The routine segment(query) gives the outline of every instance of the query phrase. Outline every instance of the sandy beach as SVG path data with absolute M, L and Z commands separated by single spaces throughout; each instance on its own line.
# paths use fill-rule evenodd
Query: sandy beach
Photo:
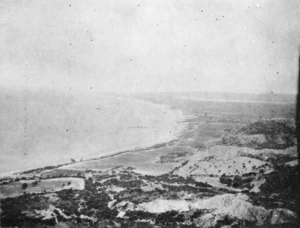
M 149 102 L 120 97 L 116 97 L 100 94 L 73 94 L 72 97 L 66 97 L 58 104 L 52 105 L 33 98 L 30 103 L 30 114 L 27 129 L 27 149 L 26 154 L 22 149 L 21 145 L 25 143 L 21 133 L 23 127 L 21 119 L 17 127 L 12 128 L 9 132 L 0 133 L 5 140 L 1 147 L 1 176 L 6 176 L 15 172 L 52 165 L 69 163 L 72 158 L 76 161 L 96 158 L 129 150 L 134 150 L 149 147 L 156 144 L 167 142 L 177 138 L 183 128 L 183 124 L 180 124 L 184 118 L 181 111 L 172 109 L 167 106 L 154 104 Z M 52 107 L 61 117 L 50 115 L 46 111 Z M 66 118 L 61 118 L 62 113 Z M 11 115 L 6 119 L 11 120 Z M 68 102 L 69 106 L 65 107 Z M 11 137 L 14 133 L 15 137 Z

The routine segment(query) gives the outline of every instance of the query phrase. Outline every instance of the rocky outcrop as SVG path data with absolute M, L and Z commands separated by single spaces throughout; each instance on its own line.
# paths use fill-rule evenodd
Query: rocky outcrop
M 211 212 L 199 217 L 197 223 L 202 225 L 204 227 L 210 227 L 216 225 L 217 221 L 223 219 L 226 217 L 237 220 L 244 220 L 256 224 L 257 226 L 261 226 L 269 224 L 276 224 L 285 223 L 293 221 L 296 217 L 295 213 L 286 209 L 266 209 L 261 206 L 254 206 L 249 200 L 248 196 L 243 194 L 225 194 L 206 199 L 199 199 L 191 202 L 184 200 L 170 200 L 158 199 L 154 201 L 141 204 L 137 206 L 135 210 L 140 210 L 152 213 L 163 213 L 169 211 L 179 211 L 179 212 L 204 209 L 211 211 Z

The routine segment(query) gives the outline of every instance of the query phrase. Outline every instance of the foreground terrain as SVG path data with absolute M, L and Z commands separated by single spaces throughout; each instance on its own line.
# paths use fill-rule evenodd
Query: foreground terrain
M 244 110 L 251 107 L 240 104 L 243 109 L 238 113 L 238 107 L 235 114 L 219 113 L 219 109 L 225 110 L 229 105 L 233 109 L 239 104 L 204 103 L 200 101 L 185 101 L 173 103 L 168 100 L 167 104 L 186 112 L 185 129 L 177 140 L 144 149 L 129 151 L 105 158 L 71 163 L 66 165 L 46 167 L 16 174 L 1 180 L 1 227 L 203 227 L 296 227 L 297 213 L 297 196 L 299 179 L 297 145 L 294 121 L 290 109 L 281 105 L 256 105 L 258 116 Z

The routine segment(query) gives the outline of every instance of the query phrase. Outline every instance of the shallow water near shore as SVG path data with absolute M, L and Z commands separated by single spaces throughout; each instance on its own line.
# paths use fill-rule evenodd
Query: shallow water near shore
M 19 108 L 22 97 L 17 95 L 7 94 L 11 102 L 6 102 L 6 112 L 1 114 L 1 121 L 4 125 L 0 132 L 1 138 L 0 173 L 4 173 L 40 167 L 68 162 L 72 159 L 77 161 L 93 157 L 98 157 L 122 151 L 148 147 L 158 143 L 170 141 L 177 137 L 182 128 L 178 122 L 183 118 L 180 111 L 170 109 L 168 106 L 158 105 L 143 101 L 100 94 L 87 94 L 55 95 L 51 96 L 42 94 L 36 97 L 34 93 L 28 98 L 26 110 Z

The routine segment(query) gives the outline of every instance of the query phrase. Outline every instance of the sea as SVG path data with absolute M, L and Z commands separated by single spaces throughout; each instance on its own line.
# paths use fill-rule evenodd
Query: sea
M 79 92 L 43 91 L 7 91 L 1 91 L 0 102 L 1 107 L 0 116 L 0 175 L 24 170 L 65 163 L 99 157 L 120 152 L 126 150 L 132 150 L 149 147 L 156 144 L 170 141 L 178 137 L 182 127 L 179 123 L 184 117 L 179 110 L 172 109 L 168 106 L 155 104 L 149 102 L 111 94 Z

